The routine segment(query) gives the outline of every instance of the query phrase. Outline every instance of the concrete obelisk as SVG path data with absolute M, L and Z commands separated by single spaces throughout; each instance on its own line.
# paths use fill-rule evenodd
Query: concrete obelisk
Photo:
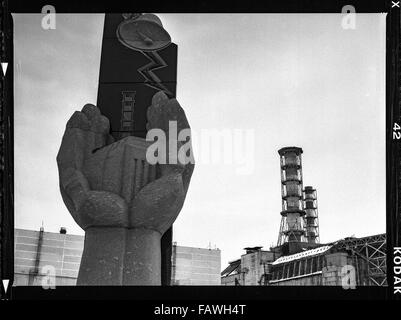
M 155 15 L 147 14 L 106 14 L 104 23 L 97 104 L 102 114 L 110 120 L 111 134 L 116 141 L 130 135 L 143 138 L 146 136 L 147 110 L 155 93 L 162 91 L 170 98 L 175 97 L 176 93 L 177 59 L 177 45 L 171 42 L 170 36 L 163 28 L 161 22 Z M 170 285 L 171 271 L 172 236 L 172 227 L 161 237 L 161 275 L 162 285 Z

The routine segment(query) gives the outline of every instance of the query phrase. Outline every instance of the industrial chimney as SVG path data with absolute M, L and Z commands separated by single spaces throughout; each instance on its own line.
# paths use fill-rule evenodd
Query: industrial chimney
M 306 186 L 304 190 L 304 209 L 306 213 L 304 218 L 305 228 L 305 233 L 308 243 L 319 243 L 319 229 L 318 222 L 317 199 L 317 194 L 316 190 L 311 186 Z
M 301 155 L 303 151 L 300 147 L 286 147 L 279 150 L 278 152 L 280 156 L 281 181 L 282 197 L 282 209 L 281 214 L 282 218 L 281 223 L 278 241 L 278 246 L 279 246 L 287 242 L 300 242 L 304 240 L 305 229 L 304 226 L 304 220 L 305 212 L 303 209 L 303 201 L 302 162 Z

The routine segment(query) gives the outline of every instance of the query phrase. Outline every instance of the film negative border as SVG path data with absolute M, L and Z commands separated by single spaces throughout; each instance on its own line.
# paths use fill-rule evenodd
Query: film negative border
M 126 1 L 96 1 L 92 0 L 88 1 L 70 0 L 71 1 L 54 0 L 50 1 L 38 0 L 29 2 L 22 0 L 13 0 L 10 4 L 10 11 L 14 13 L 39 13 L 42 7 L 46 5 L 51 5 L 55 7 L 57 12 L 68 13 L 119 13 L 123 12 L 186 13 L 260 13 L 264 12 L 269 13 L 332 13 L 341 12 L 341 8 L 347 5 L 353 5 L 359 13 L 380 12 L 386 12 L 389 5 L 391 5 L 391 0 L 333 0 L 329 1 L 313 0 L 262 1 L 258 0 L 243 1 L 239 0 L 234 0 L 229 2 L 208 0 L 175 2 L 159 0 L 134 2 Z
M 0 6 L 1 49 L 0 53 L 1 63 L 9 63 L 0 69 L 0 141 L 0 167 L 1 191 L 0 198 L 1 246 L 0 250 L 1 298 L 6 299 L 12 297 L 17 299 L 36 298 L 54 299 L 66 297 L 82 299 L 97 296 L 100 291 L 102 298 L 126 298 L 134 292 L 142 292 L 142 299 L 157 297 L 157 299 L 204 299 L 212 297 L 216 299 L 246 299 L 258 297 L 262 299 L 296 298 L 303 292 L 303 298 L 331 298 L 353 299 L 366 298 L 377 299 L 401 297 L 394 294 L 395 256 L 393 248 L 401 245 L 400 239 L 401 185 L 401 145 L 392 138 L 395 119 L 401 122 L 401 106 L 399 98 L 401 92 L 400 11 L 395 0 L 354 2 L 358 12 L 387 12 L 387 50 L 386 101 L 387 199 L 387 276 L 389 285 L 387 289 L 379 288 L 359 288 L 346 293 L 338 288 L 298 288 L 295 292 L 293 288 L 237 288 L 231 292 L 226 288 L 176 288 L 112 288 L 95 288 L 69 287 L 46 291 L 41 288 L 18 287 L 11 290 L 13 279 L 14 244 L 13 171 L 13 51 L 12 34 L 13 30 L 11 12 L 41 12 L 41 8 L 46 4 L 55 5 L 57 12 L 98 12 L 107 11 L 101 3 L 93 6 L 90 2 L 82 6 L 69 2 L 54 1 L 47 3 L 32 2 L 28 4 L 18 0 L 12 3 L 12 7 L 8 7 L 8 2 L 3 0 Z M 310 2 L 309 6 L 301 7 L 302 1 L 289 1 L 288 12 L 340 12 L 341 6 L 347 4 L 347 1 L 331 2 L 327 8 L 320 2 Z M 230 8 L 207 6 L 207 1 L 201 6 L 195 7 L 194 12 L 208 12 L 212 11 L 221 12 L 231 11 Z M 286 3 L 282 3 L 277 7 L 267 8 L 254 7 L 253 12 L 285 12 Z M 250 12 L 249 3 L 247 8 L 235 7 L 233 11 Z M 140 11 L 170 11 L 152 8 L 148 8 Z M 114 6 L 109 12 L 122 11 Z M 170 12 L 181 12 L 173 7 Z M 378 295 L 373 298 L 372 293 Z M 124 8 L 129 9 L 127 4 Z
M 11 289 L 13 281 L 14 241 L 13 180 L 14 175 L 13 166 L 13 84 L 13 62 L 12 17 L 8 10 L 8 2 L 3 0 L 0 4 L 0 40 L 1 44 L 0 57 L 1 62 L 0 95 L 0 176 L 1 181 L 0 188 L 0 219 L 1 223 L 0 234 L 0 269 L 1 275 L 0 294 L 1 299 L 8 299 L 11 295 Z
M 387 238 L 387 279 L 389 292 L 389 296 L 401 301 L 401 252 L 397 250 L 401 245 L 401 157 L 401 140 L 398 133 L 398 126 L 401 120 L 401 104 L 400 100 L 401 90 L 401 36 L 400 5 L 400 1 L 391 1 L 391 7 L 387 16 L 387 29 L 386 82 L 386 105 L 387 109 L 386 126 L 386 137 L 387 195 L 387 209 L 386 222 L 387 226 L 386 230 Z

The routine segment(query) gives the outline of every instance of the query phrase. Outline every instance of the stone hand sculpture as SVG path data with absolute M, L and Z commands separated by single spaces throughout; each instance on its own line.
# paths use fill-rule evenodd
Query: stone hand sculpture
M 165 231 L 169 228 L 177 217 L 183 205 L 194 166 L 193 163 L 184 164 L 176 163 L 150 165 L 146 158 L 146 150 L 152 143 L 144 139 L 131 136 L 115 142 L 110 134 L 109 120 L 101 114 L 97 106 L 86 104 L 81 111 L 75 112 L 67 123 L 65 131 L 57 158 L 59 173 L 61 194 L 65 204 L 78 225 L 85 230 L 85 243 L 77 283 L 79 285 L 161 285 L 161 263 L 160 240 Z M 183 110 L 175 99 L 168 99 L 164 93 L 160 92 L 152 98 L 152 104 L 148 109 L 148 129 L 160 129 L 169 136 L 169 121 L 176 121 L 178 131 L 190 128 Z M 177 151 L 167 148 L 168 152 Z

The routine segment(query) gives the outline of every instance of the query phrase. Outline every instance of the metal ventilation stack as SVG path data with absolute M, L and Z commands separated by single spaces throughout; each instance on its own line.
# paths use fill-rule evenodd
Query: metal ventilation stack
M 303 193 L 304 201 L 304 209 L 306 213 L 304 217 L 305 231 L 306 238 L 308 243 L 319 243 L 319 225 L 318 221 L 317 200 L 317 194 L 316 190 L 311 186 L 306 186 Z
M 303 209 L 303 197 L 302 162 L 301 155 L 303 151 L 300 147 L 287 147 L 279 150 L 281 174 L 282 204 L 282 217 L 278 241 L 277 245 L 279 246 L 287 242 L 300 242 L 304 241 L 305 228 L 304 227 L 304 220 L 305 212 Z

